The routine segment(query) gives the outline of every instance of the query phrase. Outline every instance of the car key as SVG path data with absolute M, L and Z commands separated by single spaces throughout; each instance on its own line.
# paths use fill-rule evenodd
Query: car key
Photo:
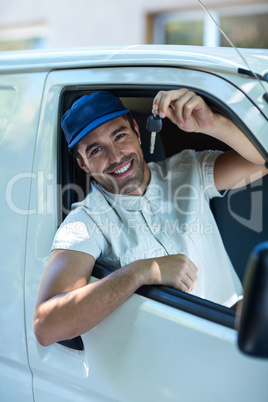
M 154 152 L 156 136 L 156 133 L 160 132 L 162 128 L 162 120 L 158 115 L 154 114 L 155 115 L 150 115 L 147 120 L 146 126 L 147 130 L 151 132 L 150 152 L 152 155 Z

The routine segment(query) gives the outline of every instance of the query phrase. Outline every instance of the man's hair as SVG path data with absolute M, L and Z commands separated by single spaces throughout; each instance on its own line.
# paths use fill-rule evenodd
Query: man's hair
M 123 114 L 122 118 L 129 122 L 131 128 L 137 135 L 134 124 L 134 120 L 133 116 L 129 113 L 128 113 L 124 115 Z M 71 149 L 71 153 L 74 158 L 77 159 L 77 158 L 83 161 L 83 159 L 81 155 L 78 150 L 78 144 L 80 143 L 78 143 Z

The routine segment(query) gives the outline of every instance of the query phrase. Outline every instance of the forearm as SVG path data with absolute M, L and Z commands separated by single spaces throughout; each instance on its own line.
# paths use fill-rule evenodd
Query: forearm
M 184 255 L 180 254 L 155 258 L 138 260 L 126 266 L 115 271 L 106 277 L 96 282 L 94 282 L 62 294 L 54 293 L 57 295 L 37 302 L 34 319 L 34 332 L 40 344 L 46 346 L 63 339 L 70 339 L 88 331 L 102 321 L 133 294 L 142 285 L 162 285 L 172 286 L 182 291 L 189 292 L 194 288 L 197 280 L 197 269 L 191 261 Z
M 88 331 L 110 314 L 133 294 L 146 280 L 144 275 L 136 268 L 135 263 L 117 270 L 101 280 L 94 282 L 80 288 L 67 293 L 58 295 L 42 303 L 37 307 L 34 322 L 35 333 L 38 340 L 42 345 L 46 346 L 63 339 L 70 339 Z
M 223 116 L 215 113 L 210 125 L 206 127 L 203 133 L 211 136 L 223 142 L 229 146 L 244 158 L 250 162 L 260 166 L 264 166 L 264 160 L 254 146 L 248 139 L 240 129 L 231 121 Z

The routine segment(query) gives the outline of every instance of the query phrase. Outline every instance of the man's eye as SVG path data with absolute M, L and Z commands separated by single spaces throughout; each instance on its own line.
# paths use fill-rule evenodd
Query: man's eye
M 123 138 L 126 134 L 125 133 L 121 133 L 122 134 L 118 134 L 116 137 L 116 140 Z
M 98 153 L 101 149 L 100 147 L 96 147 L 98 148 L 94 148 L 91 153 L 91 155 L 94 155 Z

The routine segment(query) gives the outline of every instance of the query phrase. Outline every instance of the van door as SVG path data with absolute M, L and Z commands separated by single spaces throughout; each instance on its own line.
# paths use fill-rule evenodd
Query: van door
M 237 347 L 237 333 L 234 327 L 234 313 L 224 307 L 200 301 L 191 295 L 183 305 L 180 295 L 167 295 L 166 299 L 173 301 L 167 305 L 164 297 L 160 300 L 153 300 L 143 295 L 135 294 L 101 323 L 80 338 L 83 347 L 78 350 L 57 343 L 47 347 L 39 346 L 32 329 L 33 312 L 41 277 L 49 256 L 51 244 L 58 224 L 61 219 L 59 212 L 61 208 L 59 195 L 64 191 L 59 185 L 58 141 L 62 91 L 67 88 L 81 91 L 109 88 L 133 88 L 133 82 L 141 89 L 154 86 L 166 88 L 173 84 L 197 88 L 205 93 L 210 91 L 223 103 L 228 103 L 228 99 L 233 99 L 235 113 L 246 110 L 250 102 L 239 90 L 220 78 L 206 73 L 171 68 L 131 67 L 55 71 L 49 74 L 44 95 L 35 156 L 29 211 L 36 211 L 29 216 L 27 244 L 26 301 L 27 337 L 30 363 L 34 378 L 33 385 L 36 402 L 47 401 L 137 401 L 220 401 L 241 400 L 250 402 L 254 400 L 266 401 L 268 397 L 267 383 L 268 362 L 242 356 Z M 186 311 L 177 307 L 176 300 L 181 302 Z M 259 121 L 259 128 L 264 127 L 264 121 Z

